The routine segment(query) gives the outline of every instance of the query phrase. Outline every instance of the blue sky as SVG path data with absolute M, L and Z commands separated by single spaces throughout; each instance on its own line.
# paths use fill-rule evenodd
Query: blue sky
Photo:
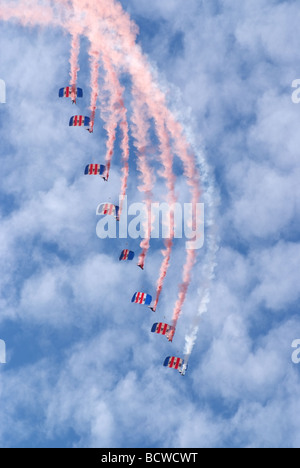
M 90 162 L 100 162 L 105 153 L 106 134 L 98 114 L 93 135 L 66 126 L 76 107 L 57 98 L 58 89 L 68 83 L 70 37 L 62 31 L 49 27 L 45 29 L 21 27 L 12 23 L 0 23 L 0 76 L 7 84 L 7 104 L 0 104 L 1 177 L 0 200 L 0 336 L 7 344 L 7 364 L 0 364 L 0 447 L 300 447 L 299 366 L 293 364 L 291 343 L 300 336 L 299 305 L 300 224 L 299 141 L 300 106 L 292 103 L 292 82 L 299 77 L 299 2 L 267 0 L 226 1 L 130 0 L 120 2 L 140 28 L 138 41 L 156 71 L 159 84 L 168 94 L 169 105 L 186 127 L 200 161 L 203 154 L 210 170 L 204 189 L 214 186 L 215 224 L 219 245 L 207 314 L 203 316 L 186 378 L 161 366 L 166 355 L 183 353 L 185 335 L 191 326 L 201 298 L 205 246 L 193 274 L 193 280 L 173 345 L 149 332 L 154 321 L 171 318 L 184 257 L 183 243 L 176 242 L 169 273 L 157 315 L 130 304 L 131 295 L 142 288 L 153 294 L 161 260 L 159 241 L 154 243 L 144 273 L 133 265 L 119 264 L 118 255 L 125 246 L 119 239 L 102 241 L 96 237 L 96 206 L 103 201 L 118 199 L 121 158 L 117 142 L 110 183 L 83 177 L 84 166 Z M 86 94 L 77 107 L 83 114 L 89 111 L 89 72 L 86 40 L 81 41 L 79 82 Z M 128 201 L 139 201 L 135 155 L 132 146 Z M 177 189 L 182 200 L 188 200 L 188 192 L 176 161 Z M 157 183 L 155 196 L 164 196 L 163 181 Z M 138 241 L 128 240 L 128 247 L 138 251 Z M 124 80 L 127 100 L 130 94 L 130 80 Z

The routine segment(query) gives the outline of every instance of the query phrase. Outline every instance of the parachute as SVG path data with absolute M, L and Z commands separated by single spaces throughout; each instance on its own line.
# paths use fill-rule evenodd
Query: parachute
M 135 256 L 134 252 L 130 251 L 125 249 L 125 250 L 122 251 L 120 257 L 119 256 L 119 261 L 127 261 L 127 260 L 129 261 L 133 260 L 134 256 Z
M 148 294 L 140 292 L 136 292 L 133 297 L 131 302 L 134 303 L 139 304 L 150 305 L 152 301 L 152 296 Z
M 77 116 L 72 116 L 69 123 L 69 126 L 71 126 L 78 127 L 76 126 L 83 127 L 89 127 L 90 125 L 90 118 L 86 116 L 76 115 Z
M 110 203 L 103 203 L 99 205 L 98 205 L 96 213 L 98 215 L 114 215 L 119 222 L 119 207 Z
M 166 367 L 178 370 L 181 374 L 181 375 L 185 375 L 185 373 L 187 369 L 187 364 L 185 364 L 184 360 L 180 358 L 176 357 L 167 357 L 165 360 L 163 365 Z
M 80 88 L 75 87 L 71 86 L 67 86 L 69 87 L 61 88 L 59 91 L 59 98 L 71 98 L 74 104 L 75 102 L 76 104 L 76 98 L 82 98 L 83 96 L 83 90 Z
M 106 172 L 106 166 L 98 164 L 90 164 L 86 166 L 85 171 L 85 175 L 98 175 L 102 176 L 103 180 L 107 181 L 108 180 Z
M 163 335 L 167 337 L 169 341 L 172 341 L 173 337 L 173 336 L 170 335 L 170 333 L 173 329 L 173 327 L 167 324 L 163 323 L 154 323 L 150 332 Z

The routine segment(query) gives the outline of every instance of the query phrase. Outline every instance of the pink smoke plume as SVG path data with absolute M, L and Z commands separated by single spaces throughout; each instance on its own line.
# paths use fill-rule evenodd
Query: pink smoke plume
M 169 137 L 165 128 L 165 126 L 159 127 L 160 120 L 156 119 L 158 129 L 158 133 L 160 141 L 161 159 L 164 169 L 162 176 L 165 178 L 167 187 L 169 192 L 168 196 L 168 200 L 170 212 L 169 227 L 170 228 L 169 237 L 165 242 L 165 248 L 162 252 L 164 258 L 161 265 L 159 276 L 157 282 L 156 297 L 152 308 L 154 312 L 156 310 L 164 284 L 165 279 L 170 265 L 170 261 L 173 245 L 174 233 L 175 229 L 174 222 L 174 207 L 177 200 L 175 192 L 175 183 L 176 179 L 173 170 L 173 155 Z
M 109 92 L 110 96 L 108 106 L 107 108 L 109 116 L 106 126 L 107 131 L 109 136 L 108 141 L 106 160 L 108 174 L 113 154 L 113 147 L 116 137 L 116 130 L 119 123 L 122 132 L 121 145 L 123 166 L 122 171 L 121 188 L 120 197 L 121 201 L 120 208 L 120 213 L 121 215 L 123 202 L 126 194 L 129 172 L 129 127 L 127 119 L 127 110 L 125 106 L 123 96 L 124 90 L 120 83 L 117 73 L 107 52 L 106 53 L 102 51 L 102 59 L 106 75 L 105 82 L 106 88 Z M 105 119 L 105 112 L 103 115 Z
M 173 328 L 170 334 L 170 339 L 172 340 L 174 336 L 176 329 L 178 320 L 182 312 L 182 308 L 185 301 L 188 290 L 191 280 L 191 273 L 196 260 L 196 250 L 187 250 L 187 259 L 183 271 L 183 279 L 179 289 L 178 299 L 177 300 L 174 308 L 172 320 L 172 326 Z
M 150 239 L 152 227 L 151 211 L 152 197 L 152 192 L 155 182 L 155 177 L 152 169 L 148 163 L 147 158 L 147 152 L 151 144 L 149 136 L 150 127 L 148 110 L 145 105 L 142 97 L 137 89 L 133 88 L 132 92 L 133 98 L 132 109 L 133 107 L 133 114 L 131 119 L 132 123 L 132 135 L 134 139 L 134 145 L 137 150 L 137 168 L 139 172 L 139 176 L 141 183 L 138 187 L 140 192 L 144 193 L 144 201 L 146 205 L 146 219 L 144 225 L 145 238 L 140 242 L 141 254 L 139 255 L 138 266 L 143 269 L 144 269 L 147 253 L 150 247 Z
M 95 118 L 97 105 L 97 101 L 99 93 L 99 75 L 100 57 L 100 53 L 95 49 L 92 44 L 89 50 L 91 73 L 91 90 L 90 109 L 91 113 L 90 120 L 90 132 L 92 133 L 94 129 Z
M 78 73 L 80 69 L 78 61 L 80 46 L 80 36 L 76 28 L 77 27 L 72 27 L 70 32 L 71 32 L 72 37 L 71 44 L 71 49 L 70 60 L 69 60 L 71 68 L 70 71 L 70 83 L 72 88 L 72 92 L 71 97 L 73 101 L 76 101 L 76 90 Z

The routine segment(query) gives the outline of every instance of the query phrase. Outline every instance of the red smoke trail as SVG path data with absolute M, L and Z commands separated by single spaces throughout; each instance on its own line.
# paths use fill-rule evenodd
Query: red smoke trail
M 130 154 L 129 137 L 129 127 L 127 117 L 127 110 L 124 101 L 124 89 L 120 83 L 117 72 L 112 63 L 112 59 L 117 61 L 118 53 L 113 53 L 113 51 L 103 49 L 102 50 L 102 58 L 109 82 L 111 84 L 110 93 L 115 96 L 113 104 L 113 110 L 119 124 L 122 134 L 120 146 L 122 153 L 122 164 L 123 162 L 122 172 L 120 198 L 120 208 L 119 212 L 121 216 L 123 207 L 123 203 L 126 195 L 129 175 L 129 158 Z
M 93 129 L 95 116 L 97 98 L 99 93 L 102 97 L 101 116 L 105 123 L 104 127 L 108 133 L 106 158 L 107 178 L 108 178 L 112 159 L 114 152 L 114 145 L 116 138 L 116 131 L 119 123 L 122 133 L 121 143 L 122 159 L 123 164 L 122 171 L 120 201 L 120 215 L 121 215 L 124 199 L 126 195 L 129 172 L 129 128 L 127 118 L 127 110 L 124 103 L 123 96 L 124 90 L 120 83 L 117 73 L 112 63 L 110 51 L 106 49 L 106 44 L 102 35 L 99 32 L 88 35 L 91 42 L 90 54 L 91 58 L 91 86 L 92 90 L 91 97 L 91 130 Z M 104 86 L 104 92 L 100 93 L 99 87 L 99 73 L 100 59 L 102 59 L 102 63 L 105 71 Z M 95 50 L 101 43 L 101 54 Z M 90 13 L 90 17 L 95 18 L 94 14 Z M 109 96 L 104 96 L 105 90 Z
M 171 146 L 169 136 L 164 125 L 159 125 L 162 123 L 156 115 L 156 123 L 157 131 L 160 142 L 161 159 L 164 167 L 164 171 L 161 175 L 165 178 L 167 187 L 169 191 L 168 200 L 170 212 L 169 226 L 170 228 L 169 238 L 165 242 L 165 248 L 162 252 L 164 258 L 161 265 L 159 277 L 157 283 L 156 298 L 153 307 L 153 311 L 156 311 L 159 300 L 164 284 L 170 264 L 170 259 L 173 246 L 174 233 L 175 229 L 174 224 L 174 208 L 177 200 L 175 192 L 175 183 L 176 179 L 173 170 L 173 155 Z
M 123 202 L 126 195 L 129 172 L 129 128 L 127 118 L 127 110 L 124 103 L 123 96 L 124 90 L 120 84 L 117 73 L 107 52 L 102 49 L 102 60 L 106 74 L 105 85 L 110 94 L 108 109 L 110 116 L 106 126 L 109 135 L 108 142 L 106 160 L 108 174 L 111 163 L 111 159 L 113 155 L 113 147 L 116 136 L 116 131 L 119 121 L 122 133 L 121 146 L 123 163 L 121 184 L 120 203 L 120 213 L 121 215 Z
M 77 15 L 79 11 L 71 8 L 69 0 L 57 0 L 57 3 L 61 3 L 63 7 L 62 11 L 66 13 L 69 17 L 65 19 L 62 18 L 63 26 L 68 30 L 71 35 L 71 49 L 69 62 L 70 66 L 70 84 L 72 88 L 71 95 L 72 101 L 76 103 L 76 89 L 77 85 L 78 73 L 80 70 L 79 64 L 80 42 L 80 37 L 82 33 L 82 28 L 81 24 Z M 72 10 L 72 17 L 70 17 L 70 13 Z
M 85 4 L 80 0 L 73 0 L 73 4 L 80 8 L 84 7 L 87 12 L 87 21 L 89 22 L 88 35 L 93 49 L 100 48 L 101 53 L 96 56 L 96 51 L 92 57 L 92 75 L 91 118 L 91 130 L 93 129 L 95 116 L 97 96 L 99 95 L 99 63 L 101 58 L 105 70 L 104 89 L 109 95 L 108 99 L 102 99 L 101 116 L 105 123 L 104 127 L 108 132 L 106 159 L 105 157 L 107 172 L 106 177 L 109 177 L 111 162 L 114 152 L 114 146 L 116 138 L 116 131 L 119 123 L 122 134 L 121 142 L 122 160 L 123 164 L 122 171 L 120 198 L 120 216 L 121 214 L 124 200 L 126 195 L 129 172 L 129 128 L 127 118 L 127 110 L 125 106 L 123 96 L 124 90 L 120 83 L 117 71 L 113 65 L 117 61 L 118 53 L 114 51 L 113 47 L 108 46 L 104 36 L 99 27 L 99 17 L 104 16 L 98 13 L 101 11 L 101 3 L 91 0 Z
M 192 217 L 191 226 L 194 230 L 196 223 L 196 206 L 200 199 L 201 195 L 200 182 L 196 165 L 195 156 L 191 153 L 188 145 L 183 133 L 183 129 L 180 123 L 175 120 L 173 115 L 169 112 L 168 121 L 168 127 L 173 138 L 175 151 L 180 156 L 184 166 L 184 170 L 190 189 L 192 200 Z M 178 298 L 173 311 L 172 323 L 173 329 L 172 328 L 170 339 L 173 339 L 175 333 L 178 320 L 181 314 L 191 280 L 192 270 L 196 261 L 196 250 L 191 250 L 187 249 L 186 254 L 186 260 L 184 265 L 182 282 L 179 288 Z
M 174 149 L 176 153 L 182 161 L 184 166 L 184 173 L 187 179 L 187 182 L 190 188 L 192 198 L 193 216 L 195 216 L 196 212 L 196 206 L 199 201 L 201 196 L 200 181 L 199 172 L 196 163 L 195 155 L 191 151 L 190 146 L 187 141 L 184 135 L 184 131 L 182 126 L 179 122 L 175 120 L 174 115 L 168 110 L 167 121 L 168 129 L 172 136 L 174 143 Z M 195 217 L 192 224 L 194 228 Z
M 178 298 L 175 305 L 173 313 L 172 322 L 172 326 L 173 328 L 170 334 L 170 339 L 172 340 L 174 336 L 176 329 L 177 323 L 182 311 L 183 305 L 185 301 L 188 290 L 191 280 L 191 273 L 196 260 L 196 250 L 187 250 L 187 257 L 186 262 L 183 269 L 183 280 L 179 288 Z
M 57 24 L 60 22 L 54 20 L 52 7 L 43 5 L 34 5 L 33 7 L 31 0 L 24 0 L 16 4 L 0 4 L 0 19 L 5 21 L 9 20 L 13 21 L 17 19 L 18 23 L 24 26 L 29 26 L 33 27 L 38 25 L 43 26 L 47 26 L 51 24 Z
M 71 25 L 70 32 L 72 36 L 71 45 L 71 51 L 70 58 L 69 62 L 71 67 L 70 72 L 70 84 L 72 88 L 72 92 L 71 97 L 74 103 L 76 100 L 76 96 L 75 92 L 76 90 L 78 73 L 80 69 L 78 61 L 79 54 L 80 48 L 80 36 L 78 30 L 75 25 Z
M 97 37 L 98 34 L 97 23 L 99 19 L 93 10 L 93 1 L 87 2 L 79 0 L 71 0 L 74 11 L 78 12 L 85 13 L 83 21 L 85 28 L 85 32 L 90 41 L 90 47 L 89 51 L 91 66 L 91 100 L 90 104 L 91 118 L 90 131 L 93 131 L 95 116 L 97 99 L 99 95 L 99 68 L 100 54 L 97 49 L 101 49 L 101 58 L 103 58 L 102 51 L 101 37 Z M 101 116 L 104 123 L 104 127 L 107 132 L 106 151 L 105 161 L 106 165 L 106 177 L 108 180 L 111 165 L 111 161 L 114 153 L 114 146 L 116 138 L 116 131 L 118 123 L 116 113 L 114 109 L 115 99 L 115 91 L 112 87 L 111 81 L 111 67 L 106 67 L 106 73 L 104 81 L 104 89 L 109 95 L 109 99 L 101 102 Z M 103 97 L 103 91 L 101 97 Z
M 91 117 L 91 132 L 94 126 L 97 96 L 99 95 L 99 69 L 100 55 L 106 73 L 105 80 L 105 89 L 109 95 L 108 102 L 104 105 L 105 110 L 101 112 L 101 117 L 106 122 L 104 126 L 108 133 L 106 158 L 107 178 L 108 178 L 111 165 L 111 161 L 114 153 L 114 145 L 116 138 L 116 131 L 119 123 L 122 134 L 121 142 L 122 160 L 123 164 L 122 171 L 120 198 L 120 209 L 119 213 L 121 214 L 127 189 L 129 172 L 129 128 L 127 118 L 127 110 L 124 103 L 123 96 L 124 90 L 120 84 L 117 72 L 113 65 L 112 56 L 116 60 L 118 55 L 113 49 L 108 47 L 104 37 L 99 28 L 99 10 L 101 13 L 101 3 L 91 0 L 85 4 L 80 0 L 73 0 L 73 4 L 80 8 L 86 8 L 88 15 L 89 28 L 88 35 L 92 46 L 94 50 L 91 57 L 92 76 Z M 100 48 L 101 54 L 96 52 L 96 47 Z M 103 10 L 101 16 L 103 16 Z
M 134 140 L 134 145 L 137 149 L 137 167 L 142 184 L 138 186 L 139 191 L 144 193 L 145 197 L 144 201 L 147 209 L 147 216 L 144 227 L 145 237 L 140 244 L 142 251 L 139 257 L 138 264 L 143 270 L 147 254 L 150 247 L 150 239 L 152 227 L 151 212 L 152 196 L 152 192 L 155 182 L 153 171 L 148 164 L 146 155 L 147 149 L 150 145 L 149 134 L 150 129 L 149 118 L 146 107 L 143 102 L 138 90 L 134 88 L 132 91 L 133 98 L 132 109 L 133 107 L 132 124 L 132 133 Z
M 93 132 L 95 119 L 96 109 L 99 92 L 99 77 L 100 53 L 91 45 L 89 51 L 91 71 L 91 85 L 92 92 L 91 90 L 90 109 L 91 113 L 90 120 L 90 132 Z
M 126 195 L 129 173 L 129 128 L 127 118 L 127 112 L 125 107 L 123 104 L 122 108 L 122 112 L 123 116 L 120 125 L 121 130 L 123 135 L 122 137 L 121 146 L 123 158 L 122 179 L 121 183 L 120 204 L 120 216 L 123 208 L 123 203 Z
M 164 283 L 170 263 L 170 259 L 173 246 L 173 242 L 172 240 L 174 236 L 175 235 L 171 233 L 171 235 L 170 239 L 166 240 L 165 243 L 165 250 L 161 250 L 164 257 L 162 264 L 161 264 L 159 277 L 157 281 L 156 297 L 152 309 L 155 313 L 159 300 L 164 284 Z M 173 231 L 174 233 L 174 229 L 173 227 Z
M 146 102 L 147 106 L 147 116 L 149 120 L 149 115 L 154 117 L 156 132 L 159 140 L 160 158 L 164 169 L 161 175 L 165 178 L 167 187 L 169 191 L 168 201 L 171 211 L 176 203 L 175 188 L 175 176 L 173 172 L 173 156 L 167 129 L 165 128 L 164 121 L 160 113 L 156 111 L 155 106 L 149 106 L 149 102 L 145 94 L 137 91 L 135 94 L 135 104 L 138 115 L 135 121 L 141 121 L 141 110 Z M 153 181 L 147 179 L 147 173 L 149 173 L 149 169 L 144 155 L 140 155 L 138 164 L 142 167 L 140 171 L 144 180 L 144 185 L 140 190 L 146 192 L 147 219 L 145 227 L 146 237 L 141 243 L 142 252 L 139 258 L 139 266 L 144 267 L 145 259 L 150 246 L 151 227 L 153 220 L 151 220 L 151 191 L 153 187 Z M 174 215 L 170 216 L 170 238 L 165 242 L 166 251 L 163 251 L 164 259 L 160 271 L 160 275 L 157 284 L 157 294 L 153 309 L 156 310 L 157 305 L 169 264 L 172 247 L 173 243 L 172 240 L 174 236 Z M 138 134 L 142 131 L 145 131 L 145 125 L 140 124 Z M 149 132 L 149 124 L 147 130 Z

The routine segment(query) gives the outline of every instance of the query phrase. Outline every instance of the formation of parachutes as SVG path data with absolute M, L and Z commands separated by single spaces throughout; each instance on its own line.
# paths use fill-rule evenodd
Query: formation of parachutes
M 153 333 L 164 336 L 172 343 L 175 331 L 175 327 L 165 323 L 159 322 L 152 325 L 151 332 Z M 104 164 L 88 164 L 85 168 L 84 175 L 93 175 L 100 176 L 104 181 L 108 181 L 109 175 L 109 170 Z M 139 305 L 146 305 L 154 312 L 156 311 L 157 301 L 153 304 L 153 299 L 151 295 L 144 292 L 135 292 L 131 300 L 132 303 Z M 77 104 L 77 98 L 83 98 L 83 90 L 73 85 L 74 86 L 68 86 L 59 90 L 59 98 L 70 98 L 73 104 Z M 168 356 L 163 363 L 164 366 L 172 369 L 178 370 L 181 375 L 184 375 L 188 367 L 183 358 L 172 356 Z M 120 207 L 110 203 L 100 203 L 97 208 L 97 215 L 110 216 L 114 216 L 118 222 L 120 219 Z M 75 115 L 70 118 L 69 125 L 71 127 L 84 127 L 91 133 L 93 133 L 93 124 L 90 117 L 82 115 Z M 119 261 L 132 261 L 135 257 L 135 253 L 127 249 L 124 249 L 119 256 Z M 137 265 L 142 269 L 144 269 L 144 263 L 142 258 Z

